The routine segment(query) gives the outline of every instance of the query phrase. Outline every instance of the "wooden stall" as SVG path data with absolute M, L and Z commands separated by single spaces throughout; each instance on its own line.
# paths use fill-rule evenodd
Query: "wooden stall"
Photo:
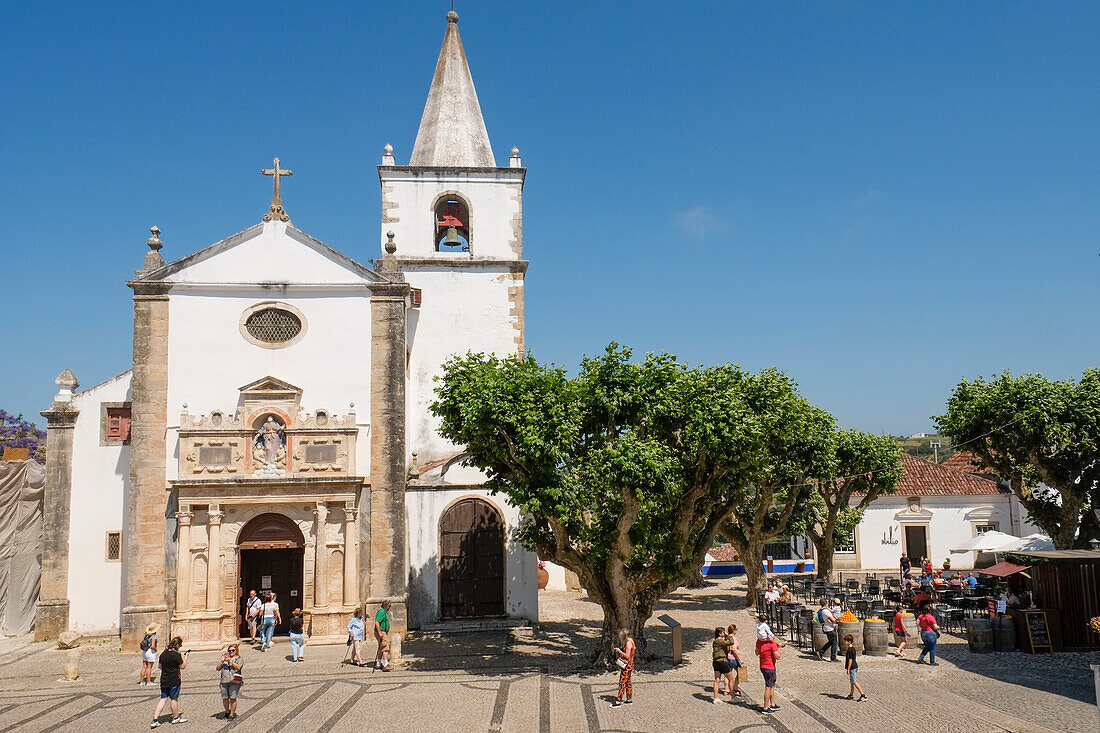
M 1100 615 L 1100 551 L 1088 550 L 1052 550 L 1010 554 L 1011 561 L 1025 563 L 1031 566 L 1029 571 L 1036 608 L 1028 611 L 1018 611 L 1012 615 L 1016 620 L 1019 646 L 1026 651 L 1046 651 L 1044 645 L 1055 651 L 1076 651 L 1100 649 L 1100 635 L 1088 628 L 1088 620 Z

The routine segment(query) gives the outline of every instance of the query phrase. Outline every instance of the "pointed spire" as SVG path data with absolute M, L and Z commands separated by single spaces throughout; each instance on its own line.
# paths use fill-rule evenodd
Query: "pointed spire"
M 429 93 L 410 160 L 411 166 L 463 167 L 492 167 L 496 166 L 477 96 L 457 27 L 458 14 L 452 10 L 447 15 L 448 24 Z

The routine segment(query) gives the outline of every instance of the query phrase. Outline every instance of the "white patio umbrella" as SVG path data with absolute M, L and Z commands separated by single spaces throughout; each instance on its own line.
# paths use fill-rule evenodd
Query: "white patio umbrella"
M 951 552 L 964 552 L 973 551 L 991 553 L 1004 551 L 1005 546 L 1020 541 L 1020 538 L 998 531 L 990 531 L 979 535 L 951 549 Z
M 998 549 L 997 552 L 1041 551 L 1050 550 L 1054 550 L 1055 548 L 1052 541 L 1049 536 L 1041 533 L 1036 533 L 1016 540 L 1016 541 Z

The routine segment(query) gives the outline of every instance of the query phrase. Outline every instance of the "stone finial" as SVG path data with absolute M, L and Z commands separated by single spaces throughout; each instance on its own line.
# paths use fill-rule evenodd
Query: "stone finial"
M 446 18 L 449 23 L 457 23 L 459 17 L 457 12 L 452 9 L 452 10 L 448 12 Z
M 155 224 L 150 228 L 151 236 L 147 241 L 150 250 L 145 256 L 143 270 L 148 271 L 156 270 L 165 264 L 160 251 L 164 244 L 159 237 L 161 231 Z
M 519 150 L 517 146 L 513 146 L 511 150 L 511 156 L 509 160 L 509 167 L 514 168 L 518 168 L 522 167 L 522 163 L 521 158 L 519 154 Z
M 397 250 L 397 246 L 394 240 L 394 233 L 391 231 L 387 231 L 387 240 L 384 246 L 385 252 L 390 255 L 394 255 Z
M 387 143 L 384 147 L 381 164 L 388 166 L 395 165 L 395 157 L 393 153 L 393 147 L 391 144 Z
M 59 391 L 54 399 L 54 404 L 65 403 L 70 403 L 73 399 L 75 390 L 79 387 L 79 380 L 71 370 L 66 369 L 55 379 L 55 383 L 58 387 Z

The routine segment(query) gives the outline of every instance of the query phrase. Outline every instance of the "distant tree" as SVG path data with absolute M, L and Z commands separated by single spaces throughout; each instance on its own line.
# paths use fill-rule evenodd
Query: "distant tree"
M 645 650 L 644 626 L 658 600 L 697 572 L 721 524 L 757 479 L 784 475 L 768 452 L 775 431 L 792 432 L 782 424 L 793 385 L 774 369 L 751 375 L 732 365 L 689 369 L 667 353 L 632 362 L 630 350 L 611 344 L 602 356 L 584 359 L 576 377 L 569 379 L 561 368 L 537 363 L 532 356 L 500 358 L 473 353 L 447 362 L 432 409 L 441 419 L 441 434 L 468 449 L 470 461 L 488 474 L 487 489 L 505 494 L 527 517 L 517 538 L 541 557 L 575 571 L 590 597 L 603 607 L 603 632 L 592 657 L 595 664 L 607 664 L 618 628 L 630 629 L 641 652 Z
M 732 544 L 746 570 L 747 605 L 755 605 L 756 591 L 762 588 L 766 574 L 763 564 L 766 544 L 772 539 L 790 533 L 792 526 L 805 525 L 804 513 L 808 510 L 815 479 L 829 473 L 830 442 L 835 425 L 832 415 L 811 405 L 797 392 L 796 385 L 784 375 L 774 372 L 765 372 L 771 379 L 752 395 L 750 404 L 767 424 L 766 439 L 752 472 L 747 475 L 740 499 L 719 529 L 720 535 Z
M 832 570 L 837 540 L 850 540 L 866 509 L 872 501 L 885 494 L 894 492 L 903 473 L 899 459 L 901 449 L 892 437 L 878 436 L 854 430 L 839 430 L 832 436 L 827 476 L 817 481 L 812 494 L 807 501 L 807 511 L 800 513 L 798 525 L 792 530 L 808 535 L 816 551 L 815 571 L 819 578 L 828 578 Z M 852 501 L 857 495 L 859 500 L 853 505 Z
M 1084 546 L 1091 537 L 1078 533 L 1085 514 L 1097 508 L 1097 491 L 1100 469 L 1100 370 L 1088 369 L 1079 380 L 1050 380 L 1037 373 L 1014 377 L 1007 371 L 987 382 L 980 378 L 959 383 L 948 402 L 946 414 L 935 418 L 942 431 L 957 445 L 962 443 L 980 459 L 982 465 L 1006 479 L 1034 522 L 1043 529 L 1059 549 Z M 1095 529 L 1095 517 L 1090 517 L 1086 525 Z
M 22 414 L 14 415 L 0 409 L 0 455 L 5 447 L 28 448 L 29 456 L 40 462 L 45 462 L 46 432 L 37 428 L 34 424 L 24 420 Z

